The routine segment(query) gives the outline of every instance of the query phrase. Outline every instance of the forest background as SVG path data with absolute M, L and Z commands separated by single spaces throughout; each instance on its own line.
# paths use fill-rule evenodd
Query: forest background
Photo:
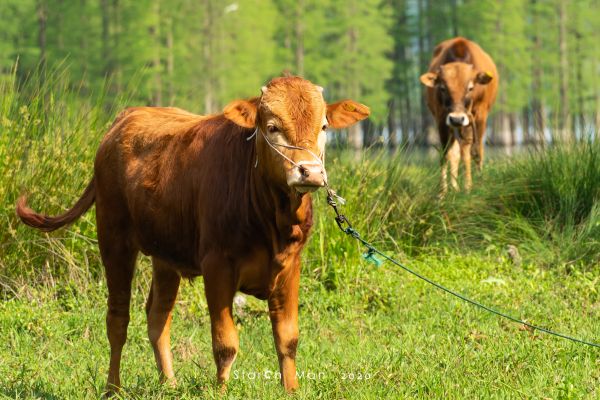
M 130 105 L 175 105 L 197 113 L 215 113 L 234 98 L 256 96 L 261 86 L 284 71 L 304 76 L 326 88 L 326 99 L 355 98 L 372 107 L 372 118 L 338 139 L 356 148 L 377 144 L 419 146 L 435 144 L 436 138 L 418 78 L 426 70 L 433 49 L 441 40 L 460 35 L 476 41 L 497 61 L 500 77 L 500 92 L 489 126 L 488 143 L 508 146 L 518 144 L 542 144 L 554 138 L 576 139 L 595 134 L 600 122 L 600 2 L 592 0 L 453 0 L 447 1 L 425 0 L 241 0 L 231 1 L 209 0 L 3 0 L 0 5 L 0 76 L 9 80 L 16 67 L 17 78 L 22 81 L 33 74 L 67 74 L 73 92 L 83 103 L 101 97 L 108 107 L 120 93 L 131 93 Z

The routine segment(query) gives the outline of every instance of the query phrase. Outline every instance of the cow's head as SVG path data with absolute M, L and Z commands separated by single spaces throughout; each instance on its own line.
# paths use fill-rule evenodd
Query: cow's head
M 224 116 L 241 127 L 255 129 L 257 160 L 262 173 L 267 174 L 269 178 L 300 193 L 313 191 L 326 184 L 326 173 L 324 163 L 326 132 L 329 128 L 338 129 L 347 127 L 369 116 L 369 108 L 352 100 L 345 100 L 329 105 L 325 103 L 322 93 L 323 89 L 300 77 L 281 77 L 273 80 L 261 89 L 262 93 L 261 98 L 234 101 L 225 107 Z
M 426 86 L 434 91 L 439 103 L 443 108 L 445 117 L 446 124 L 451 127 L 460 127 L 467 126 L 473 122 L 470 121 L 471 109 L 474 101 L 481 97 L 483 93 L 483 86 L 488 84 L 493 78 L 490 73 L 476 70 L 473 65 L 461 62 L 453 62 L 442 65 L 437 72 L 427 72 L 420 77 L 421 82 Z

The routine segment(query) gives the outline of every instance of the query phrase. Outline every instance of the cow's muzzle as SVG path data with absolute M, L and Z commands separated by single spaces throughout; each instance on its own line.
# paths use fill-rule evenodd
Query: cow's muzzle
M 288 170 L 286 180 L 289 187 L 293 188 L 300 193 L 312 192 L 327 185 L 327 177 L 323 161 L 323 154 L 317 155 L 308 148 L 286 144 L 278 143 L 272 143 L 264 133 L 257 127 L 255 131 L 247 140 L 253 139 L 259 131 L 265 141 L 269 146 L 274 151 L 291 164 L 292 168 Z M 312 156 L 313 160 L 309 161 L 300 161 L 296 162 L 276 147 L 280 147 L 292 150 L 301 150 L 306 152 Z
M 292 169 L 288 170 L 287 179 L 288 186 L 295 189 L 295 190 L 300 193 L 312 192 L 326 185 L 326 172 L 322 164 L 314 161 L 302 161 L 295 163 Z
M 451 127 L 457 127 L 468 126 L 469 124 L 469 119 L 468 115 L 464 112 L 452 112 L 447 115 L 446 122 L 446 124 Z

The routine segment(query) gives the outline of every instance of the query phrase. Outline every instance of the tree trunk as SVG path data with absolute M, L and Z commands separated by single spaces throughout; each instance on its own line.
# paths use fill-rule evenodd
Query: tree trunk
M 459 36 L 459 32 L 458 19 L 457 14 L 458 16 L 457 7 L 457 0 L 450 0 L 451 13 L 452 27 L 452 32 L 454 37 Z
M 377 145 L 379 142 L 378 127 L 374 124 L 368 119 L 362 123 L 363 127 L 364 137 L 364 147 L 371 147 Z
M 411 103 L 411 92 L 410 81 L 407 79 L 405 79 L 406 91 L 404 95 L 404 100 L 403 104 L 404 110 L 403 116 L 402 141 L 403 146 L 407 146 L 411 141 L 416 133 L 416 120 L 413 115 Z M 410 134 L 412 129 L 412 135 Z
M 215 91 L 214 72 L 213 48 L 214 44 L 214 14 L 212 0 L 202 0 L 204 8 L 203 30 L 203 58 L 205 67 L 204 70 L 204 114 L 210 114 L 216 111 Z
M 38 45 L 40 50 L 39 65 L 41 73 L 41 77 L 42 83 L 45 79 L 47 60 L 47 14 L 48 12 L 47 7 L 46 0 L 38 0 L 37 5 L 38 30 Z
M 577 98 L 577 110 L 579 134 L 581 139 L 587 136 L 585 129 L 585 116 L 584 93 L 584 87 L 582 66 L 584 54 L 582 53 L 581 46 L 582 34 L 577 30 L 574 31 L 575 41 L 575 50 L 576 76 Z M 579 28 L 579 22 L 575 25 Z M 576 135 L 576 129 L 574 129 L 574 135 Z
M 515 113 L 511 113 L 508 115 L 508 119 L 510 134 L 510 140 L 508 144 L 508 146 L 512 146 L 513 147 L 517 145 L 517 137 L 516 135 L 517 121 Z
M 569 71 L 568 70 L 567 35 L 567 8 L 566 0 L 560 0 L 558 13 L 559 15 L 559 54 L 560 58 L 559 79 L 560 104 L 559 108 L 558 129 L 558 137 L 566 142 L 571 138 L 568 133 L 568 129 L 570 126 L 569 120 L 570 116 L 569 109 L 569 104 L 568 89 L 569 85 L 568 78 Z
M 152 64 L 152 69 L 154 77 L 154 85 L 152 97 L 152 104 L 159 107 L 162 103 L 162 94 L 161 61 L 161 56 L 160 52 L 161 48 L 160 37 L 160 20 L 161 22 L 160 13 L 160 1 L 155 0 L 154 5 L 154 22 L 149 28 L 149 33 L 152 40 L 152 45 L 154 49 Z
M 529 107 L 524 107 L 522 111 L 522 118 L 523 136 L 522 140 L 523 140 L 522 144 L 526 146 L 533 144 L 533 139 L 531 129 L 531 124 L 530 117 L 531 115 Z
M 166 35 L 167 61 L 167 65 L 166 66 L 167 70 L 168 84 L 167 90 L 168 100 L 168 105 L 173 105 L 175 95 L 174 84 L 174 49 L 173 26 L 173 17 L 170 17 L 168 21 L 168 27 Z
M 122 93 L 122 75 L 120 54 L 120 38 L 122 33 L 121 24 L 121 16 L 119 0 L 113 0 L 113 13 L 112 17 L 113 25 L 113 42 L 111 67 L 112 71 L 111 71 L 113 82 L 112 86 L 113 86 L 115 93 Z
M 102 62 L 104 63 L 103 72 L 105 79 L 110 79 L 112 74 L 112 70 L 110 48 L 110 34 L 109 30 L 110 14 L 109 0 L 101 0 L 101 7 L 102 29 L 101 38 L 102 36 Z
M 296 14 L 294 30 L 295 36 L 295 54 L 296 74 L 300 76 L 304 76 L 304 12 L 305 4 L 304 0 L 297 0 L 296 5 Z
M 63 14 L 64 16 L 65 7 L 64 0 L 57 0 L 57 28 L 56 26 L 57 32 L 57 48 L 59 51 L 61 58 L 64 54 L 64 30 L 63 32 L 64 21 Z
M 349 140 L 350 144 L 354 150 L 361 150 L 364 145 L 364 137 L 361 123 L 356 123 L 349 128 Z M 351 98 L 360 98 L 360 88 L 356 73 L 351 64 L 350 68 L 349 81 L 349 88 L 348 93 Z M 351 26 L 348 32 L 349 46 L 348 50 L 350 55 L 357 55 L 358 32 L 355 26 Z
M 79 44 L 81 52 L 80 60 L 82 69 L 82 75 L 84 78 L 82 82 L 82 94 L 87 94 L 87 90 L 89 86 L 90 81 L 88 61 L 89 57 L 88 51 L 88 39 L 87 35 L 80 35 Z M 88 22 L 88 16 L 86 8 L 86 0 L 80 0 L 80 19 L 82 26 L 87 26 Z
M 428 54 L 426 54 L 425 41 L 426 32 L 425 25 L 425 7 L 424 0 L 418 0 L 418 41 L 419 63 L 419 74 L 426 72 L 428 67 L 427 62 L 428 58 Z M 421 121 L 419 130 L 415 134 L 415 143 L 423 146 L 427 144 L 429 120 L 429 111 L 426 104 L 425 92 L 422 88 L 420 99 L 420 111 Z
M 392 97 L 388 104 L 388 114 L 387 118 L 388 134 L 388 145 L 391 150 L 395 149 L 398 145 L 397 127 L 396 112 L 396 100 Z
M 507 112 L 499 112 L 498 115 L 498 130 L 496 140 L 498 145 L 504 147 L 510 147 L 511 139 L 511 135 L 510 118 Z
M 595 134 L 596 138 L 600 138 L 600 93 L 597 92 L 595 96 L 595 107 L 596 105 L 595 113 L 595 125 L 594 123 Z
M 537 10 L 536 11 L 537 0 L 531 0 L 532 16 L 532 23 L 534 32 L 533 41 L 533 48 L 531 53 L 532 61 L 532 115 L 534 135 L 532 138 L 534 144 L 544 146 L 545 144 L 545 118 L 542 100 L 543 96 L 542 91 L 543 69 L 540 61 L 541 55 L 542 44 L 539 24 L 540 20 Z
M 498 144 L 497 142 L 498 130 L 498 119 L 499 119 L 497 114 L 492 115 L 494 116 L 489 117 L 489 128 L 486 132 L 486 143 L 491 146 L 494 146 Z

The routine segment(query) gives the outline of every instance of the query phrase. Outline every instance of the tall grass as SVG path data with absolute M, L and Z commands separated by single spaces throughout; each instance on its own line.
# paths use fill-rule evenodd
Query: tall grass
M 584 142 L 487 162 L 483 173 L 474 177 L 475 187 L 471 193 L 451 193 L 442 201 L 438 200 L 439 167 L 436 159 L 420 159 L 405 151 L 393 155 L 380 151 L 366 151 L 357 159 L 334 152 L 328 156 L 328 172 L 331 184 L 348 202 L 342 209 L 364 237 L 401 258 L 418 256 L 422 254 L 442 256 L 449 253 L 473 253 L 502 258 L 508 245 L 516 246 L 525 261 L 543 266 L 567 265 L 579 268 L 593 268 L 600 262 L 600 211 L 598 205 L 600 182 L 600 143 Z M 27 285 L 48 284 L 63 278 L 81 291 L 102 276 L 96 243 L 93 213 L 88 213 L 74 227 L 51 234 L 41 234 L 19 224 L 13 210 L 15 202 L 20 193 L 28 193 L 33 207 L 48 213 L 59 213 L 72 204 L 91 176 L 95 151 L 102 136 L 119 109 L 128 104 L 126 96 L 107 108 L 102 92 L 85 98 L 76 88 L 68 86 L 65 68 L 59 68 L 46 76 L 43 83 L 35 75 L 25 82 L 17 82 L 14 75 L 0 81 L 0 289 L 5 296 L 13 296 Z M 345 262 L 350 258 L 358 256 L 362 249 L 337 231 L 331 210 L 327 209 L 324 192 L 315 195 L 316 217 L 314 234 L 305 255 L 309 268 L 308 275 L 329 288 L 335 288 L 343 279 L 360 277 L 360 265 Z
M 586 141 L 567 145 L 558 144 L 545 150 L 532 150 L 514 157 L 497 158 L 488 163 L 481 174 L 476 174 L 474 190 L 470 193 L 451 193 L 442 200 L 438 200 L 439 186 L 439 170 L 437 159 L 412 164 L 410 154 L 402 153 L 392 156 L 366 154 L 358 164 L 334 165 L 336 172 L 330 172 L 331 179 L 351 201 L 346 208 L 352 219 L 369 237 L 379 240 L 383 245 L 414 256 L 423 253 L 443 254 L 449 250 L 462 253 L 479 252 L 503 256 L 508 245 L 516 246 L 525 260 L 544 266 L 566 265 L 590 268 L 597 265 L 600 260 L 600 225 L 598 203 L 600 199 L 600 142 Z
M 0 284 L 5 290 L 24 287 L 20 282 L 31 284 L 48 282 L 54 276 L 64 276 L 82 287 L 93 281 L 92 277 L 98 275 L 98 260 L 93 219 L 90 213 L 72 228 L 50 235 L 43 235 L 21 226 L 16 217 L 14 204 L 19 195 L 25 193 L 29 195 L 32 205 L 49 213 L 58 213 L 71 205 L 91 177 L 94 155 L 100 139 L 117 110 L 127 101 L 125 97 L 118 99 L 114 105 L 107 107 L 103 92 L 83 97 L 79 88 L 70 86 L 67 67 L 59 66 L 43 75 L 32 75 L 24 81 L 18 81 L 15 73 L 0 80 Z

